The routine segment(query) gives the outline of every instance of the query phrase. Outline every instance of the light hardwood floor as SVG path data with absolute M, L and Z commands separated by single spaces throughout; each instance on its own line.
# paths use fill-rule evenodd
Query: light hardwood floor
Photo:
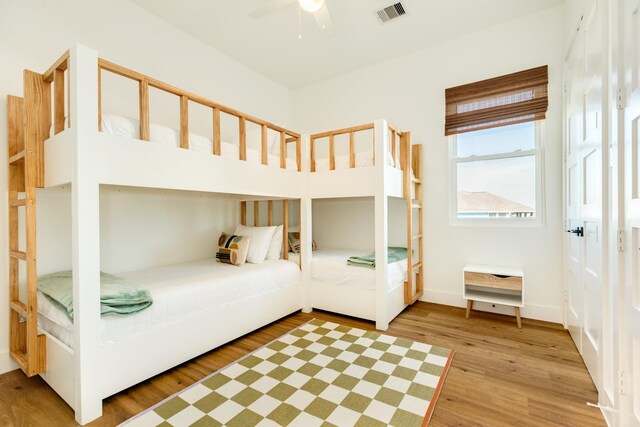
M 519 330 L 513 317 L 496 315 L 474 311 L 470 319 L 465 320 L 465 309 L 418 302 L 403 312 L 390 326 L 389 334 L 454 349 L 456 353 L 430 426 L 605 426 L 603 418 L 597 409 L 587 407 L 586 402 L 597 402 L 597 396 L 595 388 L 580 357 L 567 332 L 559 325 L 523 319 L 523 329 Z M 373 323 L 323 312 L 315 312 L 310 314 L 296 313 L 105 400 L 103 417 L 90 425 L 114 426 L 274 339 L 314 317 L 374 330 Z M 72 411 L 39 377 L 28 379 L 18 370 L 0 376 L 0 426 L 75 426 Z

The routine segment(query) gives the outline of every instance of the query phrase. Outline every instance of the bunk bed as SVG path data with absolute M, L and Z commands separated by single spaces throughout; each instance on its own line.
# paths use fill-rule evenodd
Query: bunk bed
M 411 145 L 409 132 L 400 132 L 383 120 L 364 126 L 305 136 L 97 57 L 96 51 L 77 44 L 43 73 L 24 70 L 24 97 L 7 96 L 9 184 L 10 308 L 10 355 L 27 376 L 39 375 L 73 408 L 81 425 L 102 416 L 102 400 L 120 391 L 296 311 L 332 306 L 319 302 L 312 278 L 311 202 L 314 198 L 364 195 L 375 198 L 376 226 L 376 252 L 375 287 L 366 289 L 366 312 L 360 316 L 376 321 L 376 328 L 386 329 L 391 318 L 422 294 L 422 265 L 408 260 L 406 280 L 388 293 L 387 238 L 387 196 L 406 198 L 408 209 L 408 253 L 412 253 L 411 242 L 422 239 L 421 221 L 418 235 L 412 232 L 412 210 L 420 205 L 420 145 Z M 274 225 L 273 204 L 282 202 L 283 259 L 240 268 L 216 264 L 211 260 L 123 273 L 145 284 L 159 304 L 130 318 L 112 319 L 100 317 L 100 187 L 106 185 L 204 192 L 232 197 L 239 202 L 240 224 L 247 225 L 248 204 L 253 203 L 253 226 L 259 226 L 259 205 L 267 203 L 267 226 Z M 36 198 L 38 188 L 69 186 L 71 194 L 71 259 L 74 323 L 65 322 L 39 294 L 36 252 Z M 139 115 L 137 120 L 103 111 L 101 76 L 108 72 L 137 83 Z M 324 136 L 333 144 L 335 135 L 353 134 L 366 129 L 376 136 L 371 152 L 358 155 L 351 146 L 348 166 L 331 151 L 326 172 L 315 157 L 314 144 Z M 150 119 L 150 87 L 179 97 L 179 129 L 160 126 Z M 300 201 L 301 245 L 298 266 L 288 259 L 289 199 Z M 196 135 L 189 130 L 190 102 L 211 109 L 212 135 Z M 221 115 L 238 118 L 237 145 L 221 140 Z M 197 304 L 167 314 L 166 301 L 173 298 L 177 286 Z M 247 145 L 247 124 L 259 125 L 260 137 L 258 148 Z M 224 293 L 230 276 L 247 284 L 232 295 Z M 345 300 L 339 289 L 333 289 L 326 297 Z M 25 211 L 25 223 L 17 221 L 19 208 Z M 18 243 L 24 234 L 27 245 L 22 249 Z M 21 292 L 21 277 L 26 277 L 25 290 Z M 278 272 L 273 280 L 265 278 L 271 272 Z M 270 148 L 270 134 L 278 137 Z M 354 293 L 353 298 L 363 297 L 364 293 Z
M 309 155 L 310 171 L 307 203 L 312 203 L 313 199 L 334 198 L 369 197 L 374 198 L 375 220 L 375 269 L 369 270 L 363 267 L 346 265 L 348 258 L 355 255 L 365 255 L 352 250 L 328 249 L 312 252 L 309 245 L 306 249 L 307 257 L 302 257 L 301 264 L 311 307 L 375 321 L 377 329 L 386 330 L 390 322 L 405 308 L 419 299 L 423 292 L 423 216 L 419 213 L 414 227 L 414 211 L 422 211 L 422 158 L 421 145 L 411 143 L 411 133 L 399 130 L 385 120 L 379 120 L 373 123 L 313 134 L 309 138 Z M 407 256 L 405 261 L 387 262 L 389 249 L 388 222 L 389 216 L 388 197 L 402 198 L 406 200 L 406 240 Z M 358 133 L 370 132 L 372 146 L 356 150 Z M 347 154 L 337 155 L 337 140 L 339 136 L 348 136 L 341 142 L 348 144 Z M 318 159 L 318 144 L 323 140 L 328 143 L 328 156 Z M 302 234 L 312 235 L 312 219 L 309 215 L 305 222 L 308 226 Z
M 303 197 L 301 135 L 99 58 L 95 51 L 77 44 L 43 73 L 24 71 L 24 97 L 8 96 L 8 133 L 10 242 L 10 356 L 28 376 L 39 375 L 75 410 L 77 422 L 84 424 L 101 416 L 102 400 L 107 397 L 302 308 L 303 289 L 299 267 L 287 260 L 286 238 L 282 261 L 239 267 L 214 264 L 213 253 L 208 265 L 182 265 L 128 273 L 133 277 L 142 278 L 158 304 L 130 318 L 100 318 L 100 187 L 110 185 L 217 193 L 238 199 L 241 212 L 246 211 L 246 202 L 268 200 L 270 223 L 273 203 L 283 203 L 283 238 L 287 232 L 288 200 Z M 72 250 L 71 259 L 74 322 L 72 326 L 55 316 L 44 298 L 38 298 L 36 247 L 36 195 L 39 188 L 63 186 L 70 188 L 72 204 Z M 103 114 L 101 76 L 108 71 L 139 85 L 139 127 L 135 134 L 125 135 L 102 128 L 113 125 L 114 115 Z M 180 128 L 176 133 L 176 146 L 151 139 L 154 126 L 149 117 L 149 87 L 177 96 L 180 102 Z M 156 318 L 179 283 L 180 291 L 192 295 L 191 302 L 206 302 L 201 289 L 205 288 L 217 304 L 184 307 L 185 311 L 171 313 L 171 321 Z M 189 132 L 189 103 L 196 103 L 211 109 L 214 133 L 204 140 Z M 220 135 L 220 115 L 228 114 L 238 119 L 237 159 L 221 155 L 224 145 Z M 261 276 L 259 289 L 248 285 L 244 291 L 220 300 L 227 272 L 249 283 Z M 260 164 L 252 163 L 246 142 L 248 123 L 261 127 Z M 279 135 L 278 164 L 269 166 L 268 132 Z M 159 277 L 170 272 L 177 274 L 171 287 Z M 266 271 L 277 272 L 278 280 L 265 280 Z M 295 168 L 287 167 L 288 153 L 293 153 Z M 21 279 L 26 271 L 26 291 L 21 292 Z M 19 210 L 24 210 L 26 221 L 18 222 Z M 26 236 L 26 247 L 19 247 L 20 236 Z M 200 151 L 190 145 L 200 142 Z M 245 179 L 259 174 L 260 179 Z M 211 325 L 226 325 L 214 330 Z M 212 150 L 203 154 L 202 147 Z

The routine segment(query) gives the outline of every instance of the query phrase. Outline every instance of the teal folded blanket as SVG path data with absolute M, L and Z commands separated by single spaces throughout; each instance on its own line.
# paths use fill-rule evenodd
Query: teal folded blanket
M 152 299 L 148 290 L 142 288 L 138 285 L 116 276 L 101 272 L 100 277 L 101 284 L 100 293 L 100 307 L 101 315 L 126 315 L 139 312 L 149 307 L 152 303 Z M 57 307 L 61 310 L 73 321 L 74 314 L 73 307 L 73 288 L 71 271 L 65 271 L 46 275 L 38 278 L 38 289 L 43 294 Z
M 347 262 L 348 265 L 365 267 L 370 268 L 375 268 L 375 252 L 370 254 L 362 256 L 353 256 L 348 259 Z M 407 249 L 402 247 L 388 247 L 388 263 L 391 263 L 407 259 Z

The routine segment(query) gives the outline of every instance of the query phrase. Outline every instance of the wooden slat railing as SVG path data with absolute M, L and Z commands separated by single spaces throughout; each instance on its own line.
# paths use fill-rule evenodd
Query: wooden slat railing
M 280 149 L 280 168 L 286 168 L 286 143 L 296 142 L 296 152 L 297 170 L 301 172 L 301 135 L 277 125 L 244 113 L 145 75 L 99 58 L 98 63 L 99 86 L 98 91 L 98 118 L 99 130 L 102 131 L 102 72 L 106 71 L 137 82 L 139 86 L 140 125 L 140 140 L 149 141 L 149 129 L 150 125 L 149 110 L 149 87 L 180 97 L 180 148 L 189 149 L 189 103 L 192 102 L 212 109 L 213 126 L 212 145 L 212 155 L 221 155 L 221 136 L 220 131 L 221 123 L 220 114 L 224 113 L 239 119 L 239 160 L 246 160 L 246 131 L 247 121 L 261 126 L 261 164 L 268 164 L 268 156 L 267 143 L 269 129 L 278 132 L 284 136 L 285 147 Z
M 342 135 L 349 134 L 349 160 L 350 168 L 355 168 L 355 133 L 374 129 L 374 123 L 370 123 L 368 124 L 346 128 L 318 133 L 310 136 L 310 164 L 311 172 L 316 172 L 316 141 L 320 139 L 327 138 L 329 139 L 329 160 L 330 170 L 335 170 L 335 137 Z M 375 139 L 374 138 L 372 150 L 375 154 Z
M 283 198 L 282 203 L 283 239 L 282 259 L 288 260 L 289 245 L 288 234 L 288 224 L 289 220 L 288 211 L 289 207 L 288 200 L 284 199 Z M 240 201 L 240 224 L 247 225 L 247 201 Z M 267 200 L 267 226 L 273 226 L 273 200 Z M 253 213 L 254 217 L 253 222 L 253 226 L 259 226 L 259 211 L 260 201 L 253 201 Z
M 45 85 L 53 83 L 53 104 L 49 108 L 53 108 L 53 128 L 56 135 L 65 129 L 65 72 L 68 68 L 69 64 L 69 51 L 66 51 L 49 69 L 42 74 L 42 79 Z M 71 122 L 68 120 L 67 126 Z M 47 128 L 47 136 L 49 131 Z
M 310 150 L 311 172 L 316 172 L 316 141 L 325 138 L 329 138 L 329 170 L 335 170 L 335 137 L 341 135 L 349 134 L 349 168 L 356 168 L 355 138 L 355 133 L 373 129 L 374 123 L 368 124 L 319 133 L 310 136 Z M 391 125 L 387 126 L 390 133 L 390 139 L 389 150 L 393 160 L 394 165 L 397 165 L 399 160 L 401 169 L 404 170 L 404 160 L 401 154 L 403 150 L 401 142 L 404 133 Z M 375 163 L 375 139 L 373 148 L 374 158 L 374 165 Z

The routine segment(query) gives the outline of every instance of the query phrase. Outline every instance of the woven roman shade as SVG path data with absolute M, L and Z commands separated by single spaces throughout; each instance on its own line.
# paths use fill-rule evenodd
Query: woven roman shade
M 544 119 L 547 111 L 548 101 L 547 89 L 548 85 L 548 66 L 543 66 L 490 79 L 446 89 L 445 93 L 446 101 L 445 135 L 450 135 Z

